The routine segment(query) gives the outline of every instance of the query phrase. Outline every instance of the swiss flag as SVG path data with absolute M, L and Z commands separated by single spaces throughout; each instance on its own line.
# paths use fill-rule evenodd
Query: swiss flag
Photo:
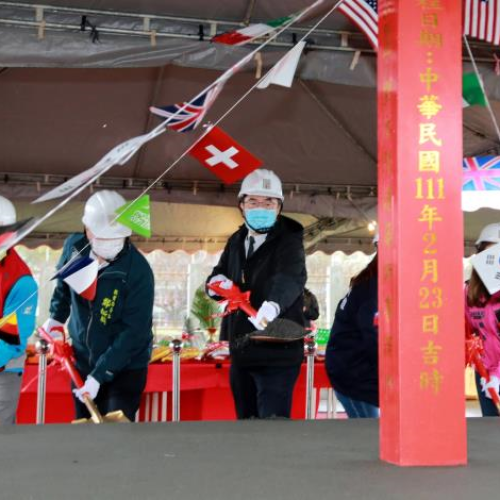
M 190 149 L 189 154 L 198 160 L 218 177 L 226 184 L 231 184 L 243 178 L 251 172 L 262 165 L 262 161 L 255 157 L 232 138 L 219 128 L 214 126 L 205 136 Z

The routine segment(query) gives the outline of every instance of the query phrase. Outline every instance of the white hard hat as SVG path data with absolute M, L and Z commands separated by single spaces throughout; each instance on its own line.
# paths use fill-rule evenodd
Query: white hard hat
M 117 192 L 108 190 L 103 190 L 92 195 L 86 202 L 82 222 L 97 238 L 106 238 L 108 239 L 126 237 L 130 236 L 132 233 L 131 229 L 117 222 L 112 222 L 117 216 L 116 210 L 122 207 L 126 204 L 126 200 Z
M 240 198 L 246 195 L 262 196 L 284 200 L 281 181 L 275 173 L 266 169 L 257 169 L 245 177 L 242 183 L 238 196 Z
M 5 226 L 16 223 L 16 211 L 14 205 L 6 198 L 0 195 L 0 226 Z
M 484 227 L 481 232 L 479 237 L 474 244 L 478 245 L 485 242 L 492 243 L 500 243 L 500 223 L 493 223 Z

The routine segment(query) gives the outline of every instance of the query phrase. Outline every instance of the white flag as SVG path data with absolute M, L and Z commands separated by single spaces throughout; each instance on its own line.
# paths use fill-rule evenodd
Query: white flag
M 490 294 L 492 295 L 500 290 L 500 243 L 493 245 L 481 252 L 472 256 L 471 258 L 471 262 L 478 275 Z
M 281 58 L 257 85 L 257 89 L 265 89 L 271 84 L 279 85 L 290 88 L 293 82 L 293 80 L 302 52 L 307 42 L 302 41 L 297 44 Z
M 38 203 L 62 197 L 72 192 L 84 184 L 99 177 L 116 164 L 124 165 L 135 153 L 141 146 L 163 132 L 166 129 L 157 127 L 147 134 L 135 137 L 123 142 L 116 146 L 103 157 L 99 161 L 96 165 L 72 178 L 41 196 L 31 203 Z

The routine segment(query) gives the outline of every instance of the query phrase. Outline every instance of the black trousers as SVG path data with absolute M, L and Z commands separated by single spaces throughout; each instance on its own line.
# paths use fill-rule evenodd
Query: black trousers
M 95 402 L 100 412 L 104 415 L 109 412 L 120 410 L 125 414 L 130 421 L 135 421 L 135 415 L 140 405 L 141 396 L 146 385 L 148 369 L 144 369 L 123 371 L 117 374 L 112 381 L 101 385 L 97 396 Z M 85 405 L 74 396 L 76 414 L 76 418 L 89 418 L 90 415 Z
M 260 418 L 261 419 L 277 417 L 290 418 L 292 403 L 293 390 L 299 375 L 301 365 L 296 365 L 284 367 L 244 367 L 232 364 L 230 370 L 230 383 L 238 419 Z

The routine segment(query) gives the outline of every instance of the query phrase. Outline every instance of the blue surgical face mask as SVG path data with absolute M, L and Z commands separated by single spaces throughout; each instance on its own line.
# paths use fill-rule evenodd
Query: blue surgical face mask
M 259 233 L 266 233 L 273 227 L 275 223 L 277 218 L 277 214 L 275 210 L 271 209 L 255 208 L 257 209 L 249 209 L 245 210 L 245 219 L 247 224 L 249 228 Z

